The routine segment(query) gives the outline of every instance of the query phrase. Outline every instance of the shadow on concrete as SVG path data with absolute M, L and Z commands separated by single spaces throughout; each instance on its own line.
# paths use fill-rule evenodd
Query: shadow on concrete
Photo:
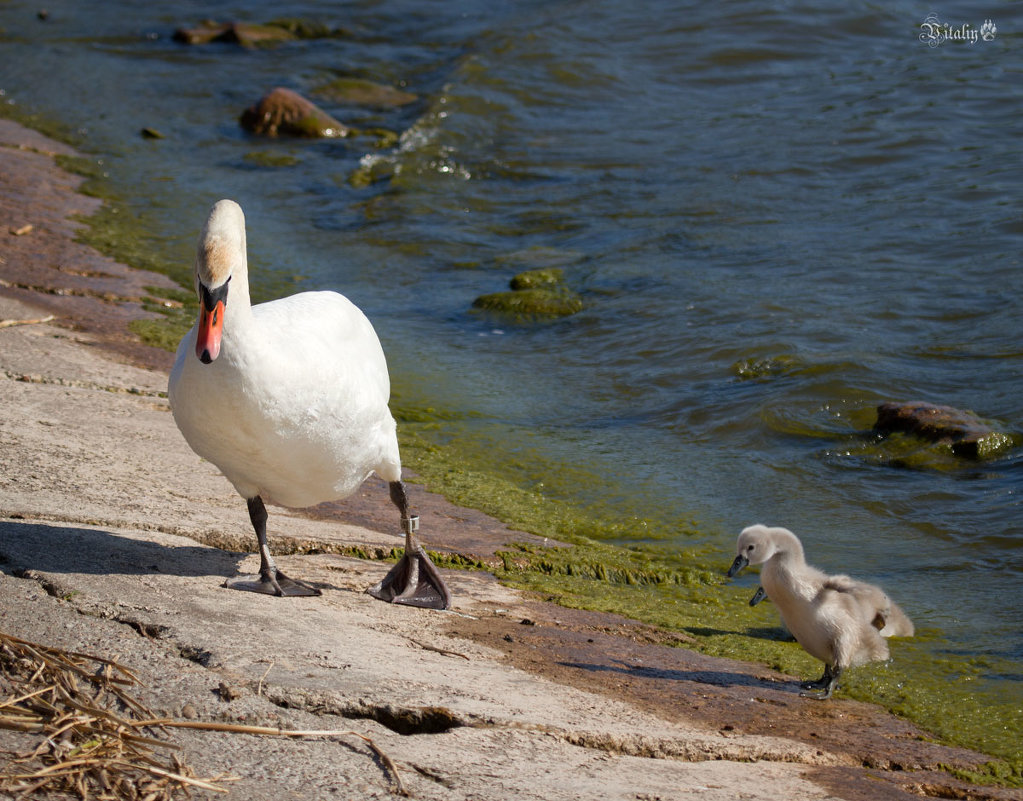
M 126 575 L 151 575 L 158 574 L 191 577 L 216 576 L 226 578 L 238 575 L 240 562 L 249 555 L 225 551 L 200 544 L 169 546 L 100 529 L 16 521 L 0 521 L 0 570 L 16 575 L 29 571 L 57 574 Z M 334 589 L 332 584 L 308 582 L 320 589 Z
M 783 683 L 768 681 L 744 673 L 715 670 L 683 670 L 637 665 L 614 659 L 613 663 L 604 664 L 573 662 L 559 662 L 563 666 L 595 673 L 604 672 L 616 673 L 634 678 L 675 682 L 692 682 L 722 687 L 743 686 L 762 688 L 768 687 L 783 691 L 787 689 Z

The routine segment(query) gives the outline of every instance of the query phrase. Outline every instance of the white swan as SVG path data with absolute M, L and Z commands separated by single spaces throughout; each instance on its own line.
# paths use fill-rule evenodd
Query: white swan
M 816 698 L 828 698 L 836 687 L 842 670 L 869 662 L 889 659 L 889 649 L 884 637 L 914 635 L 913 624 L 897 605 L 878 587 L 843 575 L 830 576 L 806 563 L 802 546 L 797 536 L 787 529 L 754 525 L 743 530 L 737 539 L 737 555 L 727 574 L 730 578 L 749 564 L 764 564 L 760 574 L 762 590 L 777 607 L 786 627 L 807 652 L 826 664 L 821 680 L 802 684 L 805 689 L 823 691 Z M 750 604 L 757 602 L 762 595 L 759 589 Z
M 414 536 L 419 518 L 411 514 L 401 474 L 395 422 L 388 409 L 389 379 L 384 354 L 370 322 L 354 304 L 335 292 L 307 292 L 251 307 L 250 303 L 244 214 L 236 202 L 223 199 L 213 206 L 199 238 L 194 279 L 200 302 L 199 320 L 180 344 L 168 386 L 174 419 L 192 450 L 218 467 L 246 500 L 261 556 L 260 575 L 229 578 L 226 587 L 278 595 L 319 595 L 319 590 L 282 574 L 267 548 L 265 500 L 289 507 L 304 507 L 351 495 L 373 471 L 390 483 L 390 497 L 399 510 L 406 537 L 405 556 L 369 593 L 391 602 L 447 609 L 451 594 Z

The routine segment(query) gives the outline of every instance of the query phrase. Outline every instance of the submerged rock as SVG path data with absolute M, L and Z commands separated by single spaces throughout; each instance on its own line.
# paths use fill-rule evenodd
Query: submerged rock
M 575 314 L 583 309 L 582 298 L 563 284 L 563 271 L 559 268 L 530 270 L 516 275 L 510 282 L 511 290 L 483 295 L 474 300 L 473 309 L 500 314 L 522 321 L 561 317 Z
M 510 285 L 512 290 L 522 290 L 561 284 L 563 280 L 563 270 L 558 268 L 528 270 L 520 273 L 511 279 Z
M 329 138 L 349 136 L 349 128 L 308 100 L 292 90 L 279 87 L 274 89 L 241 114 L 240 123 L 246 130 L 259 135 L 272 136 L 286 135 L 311 138 Z
M 314 93 L 335 102 L 344 103 L 383 109 L 400 107 L 414 102 L 419 98 L 415 94 L 390 86 L 362 79 L 345 77 L 333 80 L 316 88 Z
M 539 288 L 492 293 L 478 297 L 473 304 L 474 309 L 499 313 L 522 320 L 533 320 L 543 318 L 554 318 L 572 315 L 582 310 L 583 306 L 582 299 L 575 293 L 563 288 Z
M 509 266 L 534 270 L 562 267 L 583 261 L 586 257 L 584 252 L 544 246 L 535 246 L 500 255 L 495 259 L 498 265 Z
M 176 29 L 174 36 L 175 40 L 186 44 L 197 45 L 213 42 L 223 42 L 236 43 L 249 48 L 268 47 L 293 40 L 319 38 L 344 34 L 340 31 L 335 31 L 322 24 L 298 19 L 282 19 L 263 23 L 231 22 L 219 22 L 212 20 L 204 20 L 194 27 Z
M 969 411 L 919 401 L 906 403 L 885 403 L 878 406 L 878 417 L 873 429 L 877 432 L 886 435 L 899 432 L 948 447 L 955 456 L 984 460 L 1015 446 L 1014 436 L 997 429 L 991 424 Z
M 277 168 L 294 166 L 300 160 L 295 156 L 288 153 L 270 153 L 263 151 L 253 151 L 245 154 L 242 158 L 245 163 L 256 167 L 269 168 Z

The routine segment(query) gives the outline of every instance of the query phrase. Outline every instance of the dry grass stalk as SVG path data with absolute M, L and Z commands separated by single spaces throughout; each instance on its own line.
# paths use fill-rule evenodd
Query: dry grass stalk
M 123 799 L 127 801 L 168 801 L 197 788 L 217 792 L 228 792 L 212 780 L 195 778 L 175 754 L 157 759 L 153 749 L 176 750 L 172 743 L 140 733 L 139 720 L 152 720 L 154 714 L 122 689 L 138 682 L 129 670 L 113 660 L 37 645 L 0 632 L 0 728 L 43 736 L 32 752 L 14 754 L 0 770 L 0 791 L 23 799 L 37 793 L 63 793 L 86 799 Z
M 394 793 L 401 796 L 409 795 L 402 782 L 396 765 L 390 757 L 368 736 L 353 730 L 299 730 L 226 723 L 199 721 L 185 721 L 166 719 L 156 719 L 136 722 L 136 726 L 154 726 L 237 733 L 264 736 L 280 736 L 301 738 L 316 737 L 335 737 L 354 736 L 365 742 L 389 772 L 394 783 Z
M 54 319 L 54 315 L 50 314 L 42 318 L 32 319 L 8 319 L 0 320 L 0 328 L 11 327 L 21 325 L 41 324 L 52 321 Z
M 235 780 L 231 777 L 200 780 L 172 753 L 172 769 L 154 758 L 151 748 L 178 749 L 173 743 L 139 734 L 140 729 L 182 728 L 262 736 L 309 737 L 357 737 L 366 743 L 390 775 L 397 795 L 408 796 L 394 761 L 369 737 L 353 730 L 295 730 L 237 724 L 156 718 L 152 712 L 120 688 L 139 681 L 128 669 L 112 660 L 43 646 L 0 633 L 0 728 L 45 735 L 34 752 L 14 756 L 0 771 L 0 790 L 24 798 L 40 790 L 76 794 L 83 799 L 115 799 L 127 801 L 168 801 L 193 787 L 226 794 L 227 790 L 214 783 Z M 109 708 L 116 703 L 127 711 L 127 716 L 118 715 Z M 79 687 L 79 679 L 85 679 L 91 690 L 91 697 Z M 21 693 L 4 699 L 2 693 L 15 689 Z

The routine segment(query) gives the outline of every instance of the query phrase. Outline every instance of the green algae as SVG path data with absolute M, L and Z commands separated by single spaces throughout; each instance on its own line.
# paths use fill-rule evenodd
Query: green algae
M 370 157 L 361 159 L 359 167 L 354 170 L 348 178 L 348 182 L 353 188 L 362 189 L 383 181 L 389 180 L 395 174 L 395 164 L 390 158 Z
M 567 316 L 578 313 L 584 306 L 582 297 L 564 285 L 562 268 L 550 266 L 523 271 L 510 280 L 510 291 L 492 293 L 480 296 L 473 303 L 473 311 L 495 314 L 517 322 L 530 322 Z
M 318 86 L 313 90 L 314 94 L 334 102 L 365 106 L 382 109 L 396 108 L 410 104 L 418 100 L 418 96 L 398 88 L 364 79 L 349 77 L 339 77 Z
M 299 163 L 298 157 L 289 153 L 282 153 L 266 151 L 251 151 L 242 157 L 245 163 L 253 166 L 273 169 L 293 166 Z
M 1003 432 L 993 431 L 976 443 L 976 456 L 965 456 L 957 450 L 955 442 L 949 440 L 934 442 L 903 432 L 895 432 L 884 436 L 877 434 L 861 437 L 850 443 L 845 450 L 845 454 L 876 464 L 899 468 L 952 473 L 975 467 L 979 462 L 998 458 L 1020 445 L 1020 437 Z
M 564 279 L 564 271 L 560 268 L 539 268 L 525 271 L 518 274 L 511 279 L 510 285 L 511 289 L 516 291 L 544 287 L 548 287 L 562 284 Z
M 54 140 L 73 147 L 80 147 L 83 138 L 70 126 L 48 115 L 37 112 L 11 100 L 2 101 L 4 94 L 0 87 L 0 116 L 29 128 Z
M 172 312 L 159 309 L 164 316 L 163 318 L 147 318 L 134 320 L 129 323 L 128 328 L 138 336 L 143 343 L 172 352 L 176 351 L 179 343 L 195 322 L 195 314 L 188 310 L 178 309 Z
M 818 677 L 822 665 L 783 633 L 776 611 L 767 603 L 748 607 L 752 586 L 731 584 L 723 576 L 733 554 L 706 544 L 707 535 L 694 526 L 681 527 L 628 515 L 612 508 L 581 509 L 557 497 L 552 487 L 530 488 L 521 473 L 556 476 L 567 468 L 545 462 L 529 452 L 529 470 L 515 469 L 514 458 L 494 456 L 469 434 L 463 441 L 450 437 L 450 428 L 420 415 L 404 417 L 397 407 L 403 460 L 426 486 L 458 503 L 485 511 L 514 528 L 568 544 L 545 548 L 520 544 L 501 553 L 501 566 L 493 571 L 502 582 L 563 606 L 616 613 L 694 638 L 687 646 L 708 655 L 758 662 L 799 679 Z M 911 639 L 892 640 L 892 660 L 851 670 L 843 679 L 839 695 L 878 704 L 914 722 L 943 742 L 974 749 L 998 758 L 976 774 L 976 780 L 1023 787 L 1023 713 L 1011 694 L 979 689 L 981 680 L 1015 671 L 1013 663 L 990 656 L 962 657 L 942 641 L 940 632 L 923 630 Z M 610 541 L 626 542 L 635 530 L 642 532 L 633 544 L 611 545 Z M 569 470 L 568 483 L 584 479 L 580 471 Z M 693 542 L 676 552 L 667 542 Z
M 525 322 L 569 316 L 577 313 L 583 309 L 583 301 L 579 295 L 563 287 L 537 287 L 529 289 L 504 291 L 480 296 L 473 303 L 473 310 L 492 313 L 519 322 Z

